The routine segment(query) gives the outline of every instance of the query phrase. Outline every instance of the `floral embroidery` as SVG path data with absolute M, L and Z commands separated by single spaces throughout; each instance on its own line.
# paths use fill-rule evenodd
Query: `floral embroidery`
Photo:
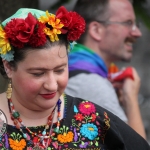
M 83 124 L 80 130 L 80 133 L 84 136 L 91 140 L 95 139 L 98 134 L 98 129 L 95 125 L 91 123 L 86 123 L 88 124 Z
M 8 138 L 7 134 L 5 134 L 1 137 L 0 138 L 0 146 L 1 150 L 5 150 L 9 148 L 8 139 Z M 5 142 L 4 143 L 4 141 L 5 141 Z M 1 147 L 2 147 L 2 148 L 1 149 Z
M 110 122 L 110 118 L 108 116 L 106 112 L 104 112 L 105 119 L 104 117 L 105 127 L 104 125 L 102 136 L 101 135 L 102 139 L 103 143 L 104 143 L 105 136 L 107 132 L 107 131 L 110 127 L 110 123 L 108 122 Z
M 83 117 L 84 118 L 82 114 L 79 113 L 75 115 L 76 120 L 82 121 Z
M 63 143 L 72 142 L 73 138 L 73 134 L 70 130 L 68 133 L 59 134 L 57 138 L 59 139 L 57 140 L 61 142 L 59 143 Z
M 59 132 L 56 132 L 55 127 L 52 131 L 52 135 L 53 135 L 49 141 L 49 145 L 47 149 L 48 150 L 58 150 L 71 148 L 78 149 L 97 149 L 101 150 L 102 149 L 107 150 L 101 145 L 103 145 L 105 138 L 107 132 L 110 127 L 110 119 L 107 114 L 108 113 L 104 112 L 104 116 L 99 115 L 99 114 L 96 110 L 95 106 L 92 102 L 84 101 L 78 105 L 74 105 L 73 110 L 73 115 L 72 120 L 66 120 L 63 124 L 63 119 L 60 123 L 60 127 Z M 10 145 L 11 150 L 31 150 L 38 149 L 42 150 L 43 148 L 37 138 L 28 133 L 28 141 L 26 141 L 21 133 L 12 132 L 9 135 L 5 134 L 1 137 L 0 138 L 0 149 L 3 150 L 8 150 Z M 44 126 L 41 126 L 37 127 L 32 127 L 31 131 L 32 129 L 36 132 L 44 131 L 43 130 Z M 38 144 L 37 147 L 33 144 L 34 142 Z M 103 120 L 102 123 L 98 120 Z M 67 102 L 67 100 L 65 100 L 65 105 Z M 49 132 L 49 130 L 46 131 Z
M 80 103 L 79 108 L 79 109 L 81 112 L 82 113 L 85 115 L 90 115 L 91 113 L 95 113 L 95 108 L 94 104 L 93 104 L 89 102 L 82 102 L 84 103 Z
M 96 115 L 94 114 L 91 115 L 92 119 L 92 122 L 95 121 L 96 117 Z
M 79 148 L 86 148 L 88 144 L 88 142 L 84 142 L 86 143 L 82 142 L 79 146 L 81 147 Z
M 13 150 L 20 150 L 24 148 L 25 148 L 26 144 L 26 143 L 25 139 L 21 139 L 22 137 L 23 136 L 18 133 L 16 136 L 16 133 L 13 132 L 10 136 L 14 139 L 9 138 L 9 142 L 10 146 Z

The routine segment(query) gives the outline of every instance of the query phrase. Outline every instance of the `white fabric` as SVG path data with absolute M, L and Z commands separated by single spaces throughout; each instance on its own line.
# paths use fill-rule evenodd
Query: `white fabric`
M 119 103 L 115 90 L 112 85 L 107 79 L 100 76 L 96 74 L 88 74 L 82 73 L 70 78 L 66 89 L 65 92 L 67 94 L 76 97 L 83 98 L 83 99 L 91 101 L 101 106 L 110 111 L 124 121 L 127 122 L 127 118 L 122 108 Z

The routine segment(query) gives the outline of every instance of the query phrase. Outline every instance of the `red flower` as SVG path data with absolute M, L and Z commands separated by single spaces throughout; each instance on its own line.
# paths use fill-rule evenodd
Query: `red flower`
M 39 143 L 39 137 L 34 137 L 33 140 L 34 145 L 40 144 L 38 145 L 42 148 L 45 148 L 42 143 Z M 48 139 L 43 139 L 45 140 L 43 141 L 49 145 L 51 143 L 51 139 L 49 137 Z M 40 133 L 40 135 L 41 135 L 41 134 Z M 47 143 L 47 142 L 48 142 L 49 143 Z
M 63 23 L 65 28 L 70 26 L 71 23 L 73 18 L 72 19 L 72 15 L 71 17 L 68 11 L 67 11 L 65 7 L 61 6 L 56 13 L 56 18 L 60 19 L 62 23 Z
M 6 36 L 9 41 L 10 44 L 15 47 L 19 49 L 23 48 L 25 45 L 29 45 L 33 47 L 36 47 L 44 45 L 46 42 L 46 35 L 44 32 L 44 30 L 46 27 L 44 23 L 40 22 L 30 13 L 28 13 L 28 15 L 25 19 L 17 18 L 12 19 L 11 21 L 7 23 L 4 29 Z M 56 18 L 60 19 L 62 24 L 64 25 L 61 29 L 61 33 L 63 34 L 67 34 L 67 38 L 69 41 L 73 41 L 77 40 L 84 31 L 85 27 L 85 22 L 83 18 L 75 12 L 68 12 L 63 6 L 59 8 L 56 14 Z
M 45 24 L 42 23 L 38 21 L 34 31 L 33 34 L 30 39 L 29 44 L 30 45 L 33 47 L 36 47 L 44 45 L 45 42 L 46 44 L 46 36 L 44 32 L 44 28 L 46 27 Z
M 82 102 L 84 103 L 80 103 L 79 108 L 79 109 L 82 113 L 86 115 L 90 115 L 91 113 L 95 113 L 96 109 L 95 111 L 95 107 L 93 103 L 89 102 Z
M 68 33 L 68 40 L 74 41 L 75 40 L 79 39 L 79 38 L 84 31 L 85 29 L 85 22 L 83 18 L 78 14 L 75 12 L 70 12 L 69 15 L 73 18 L 71 23 L 69 27 L 70 31 Z
M 60 7 L 56 13 L 56 17 L 59 18 L 64 25 L 64 26 L 61 31 L 62 31 L 63 35 L 64 34 L 68 32 L 68 37 L 67 35 L 68 40 L 73 41 L 77 40 L 81 35 L 84 32 L 85 28 L 85 22 L 83 18 L 78 14 L 75 12 L 69 12 L 64 8 L 66 7 L 61 6 L 63 7 Z
M 33 139 L 33 143 L 38 143 L 38 139 L 40 139 L 38 137 L 34 137 Z
M 4 30 L 5 30 L 7 38 L 8 38 L 11 44 L 15 47 L 19 48 L 23 48 L 25 43 L 28 43 L 32 34 L 33 34 L 35 26 L 37 23 L 37 21 L 34 16 L 30 13 L 29 13 L 26 19 L 13 19 L 6 25 Z
M 80 38 L 78 37 L 80 37 L 82 33 L 76 30 L 71 30 L 68 34 L 67 38 L 68 38 L 69 41 L 74 41 L 78 39 Z
M 83 117 L 84 118 L 82 114 L 78 113 L 74 116 L 76 119 L 77 120 L 82 121 Z
M 59 8 L 56 13 L 56 17 L 58 18 L 62 18 L 63 15 L 68 13 L 68 12 L 64 6 L 63 6 L 59 7 Z
M 64 6 L 62 6 L 57 10 L 56 14 L 56 18 L 60 19 L 63 24 L 64 24 L 64 26 L 61 30 L 62 33 L 65 34 L 68 32 L 68 28 L 72 21 L 72 17 L 70 16 L 68 12 Z
M 95 121 L 96 117 L 96 115 L 94 114 L 92 114 L 92 121 Z

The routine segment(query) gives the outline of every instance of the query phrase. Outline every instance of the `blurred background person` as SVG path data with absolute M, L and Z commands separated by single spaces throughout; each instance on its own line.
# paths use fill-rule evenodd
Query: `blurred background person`
M 69 74 L 70 78 L 65 92 L 70 95 L 86 99 L 92 101 L 101 106 L 104 107 L 119 117 L 129 125 L 136 131 L 145 138 L 146 138 L 145 132 L 142 120 L 138 103 L 138 94 L 140 86 L 140 79 L 135 69 L 133 67 L 132 70 L 134 80 L 126 78 L 119 83 L 113 83 L 118 90 L 121 91 L 121 105 L 114 88 L 111 83 L 108 79 L 108 68 L 112 62 L 125 61 L 130 61 L 132 57 L 133 45 L 137 38 L 141 37 L 141 32 L 136 25 L 136 20 L 134 12 L 131 1 L 127 0 L 93 0 L 91 5 L 91 0 L 78 0 L 74 8 L 86 21 L 86 29 L 85 33 L 81 36 L 74 48 L 69 55 Z

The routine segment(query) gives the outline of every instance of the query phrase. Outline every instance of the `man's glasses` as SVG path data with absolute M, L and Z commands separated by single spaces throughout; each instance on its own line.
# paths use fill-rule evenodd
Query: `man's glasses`
M 96 20 L 97 22 L 105 24 L 119 24 L 123 25 L 127 27 L 133 31 L 137 30 L 135 29 L 138 28 L 139 28 L 139 24 L 135 22 L 133 22 L 130 20 L 124 22 L 110 21 L 102 21 Z

